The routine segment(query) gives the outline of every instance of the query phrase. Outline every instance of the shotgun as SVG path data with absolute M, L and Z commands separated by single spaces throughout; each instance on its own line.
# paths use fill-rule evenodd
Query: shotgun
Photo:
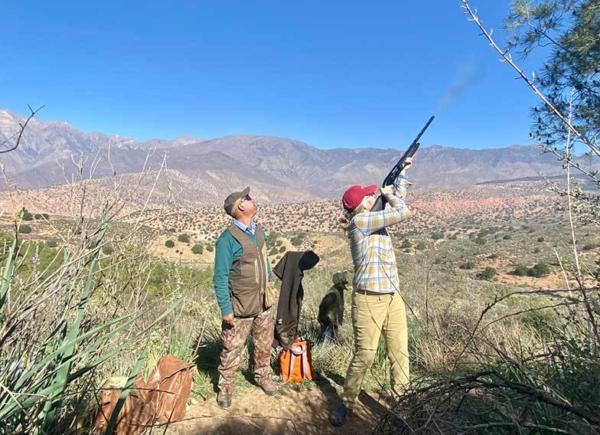
M 407 150 L 398 161 L 383 181 L 382 186 L 383 187 L 394 184 L 401 172 L 405 167 L 405 163 L 406 159 L 414 156 L 420 145 L 419 141 L 421 137 L 433 121 L 436 116 L 431 116 Z M 379 211 L 385 208 L 386 201 L 384 197 L 380 195 L 371 210 L 372 211 Z

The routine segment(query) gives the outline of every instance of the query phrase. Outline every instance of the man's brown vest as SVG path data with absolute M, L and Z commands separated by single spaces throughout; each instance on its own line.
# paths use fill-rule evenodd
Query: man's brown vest
M 251 317 L 259 314 L 268 308 L 265 299 L 268 277 L 267 254 L 264 232 L 260 226 L 256 227 L 257 246 L 239 227 L 233 224 L 228 228 L 232 235 L 242 245 L 242 257 L 233 261 L 229 276 L 229 286 L 235 317 Z

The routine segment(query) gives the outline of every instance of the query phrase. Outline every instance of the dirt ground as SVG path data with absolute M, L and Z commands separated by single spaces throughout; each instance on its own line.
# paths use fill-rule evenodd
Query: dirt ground
M 339 401 L 335 388 L 329 379 L 321 379 L 309 389 L 283 385 L 276 396 L 270 397 L 266 395 L 258 388 L 236 392 L 230 409 L 224 410 L 217 405 L 215 398 L 211 397 L 204 401 L 195 399 L 189 406 L 184 420 L 170 425 L 166 433 L 171 435 L 196 434 L 272 434 L 362 434 L 371 433 L 380 417 L 385 414 L 387 407 L 373 395 L 362 393 L 352 415 L 342 428 L 334 428 L 328 421 L 329 412 L 338 405 Z

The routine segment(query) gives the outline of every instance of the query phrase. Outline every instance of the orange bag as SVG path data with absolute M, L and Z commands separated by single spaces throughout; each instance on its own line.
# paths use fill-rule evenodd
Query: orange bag
M 296 338 L 290 349 L 284 349 L 280 352 L 279 357 L 280 371 L 284 382 L 296 383 L 306 380 L 314 380 L 314 373 L 312 367 L 312 360 L 311 355 L 312 341 L 304 340 L 300 338 Z

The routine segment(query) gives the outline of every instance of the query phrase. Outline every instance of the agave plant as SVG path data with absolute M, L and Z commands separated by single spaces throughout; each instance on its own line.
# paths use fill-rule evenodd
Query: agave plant
M 0 430 L 9 433 L 62 433 L 74 431 L 82 416 L 87 416 L 96 405 L 93 399 L 98 388 L 97 372 L 102 365 L 136 344 L 155 325 L 169 313 L 170 308 L 141 328 L 131 328 L 143 313 L 135 310 L 130 312 L 125 308 L 101 315 L 104 302 L 94 294 L 102 285 L 102 281 L 110 272 L 111 265 L 102 266 L 100 258 L 110 221 L 107 207 L 102 218 L 79 246 L 65 246 L 57 250 L 55 256 L 43 270 L 31 270 L 32 256 L 26 251 L 32 247 L 20 242 L 17 231 L 5 255 L 0 286 L 0 419 L 3 423 Z M 129 378 L 136 377 L 144 358 L 139 358 Z M 123 397 L 130 391 L 125 387 Z

